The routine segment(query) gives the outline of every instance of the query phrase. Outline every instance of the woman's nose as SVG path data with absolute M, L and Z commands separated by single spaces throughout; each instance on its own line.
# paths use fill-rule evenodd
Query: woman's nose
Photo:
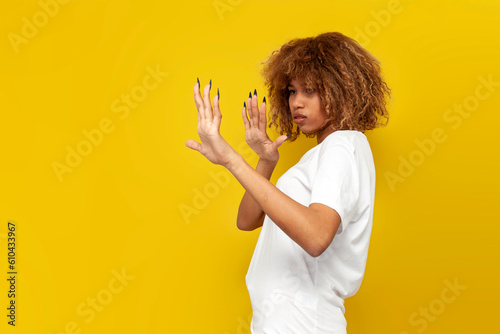
M 304 101 L 303 97 L 301 93 L 296 93 L 294 97 L 293 96 L 292 105 L 295 108 L 303 108 L 304 106 Z

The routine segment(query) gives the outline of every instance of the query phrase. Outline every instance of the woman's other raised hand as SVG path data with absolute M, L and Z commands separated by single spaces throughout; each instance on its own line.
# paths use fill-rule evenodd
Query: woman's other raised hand
M 254 89 L 254 94 L 250 94 L 242 110 L 242 116 L 245 127 L 245 140 L 255 153 L 263 160 L 276 163 L 279 159 L 278 147 L 288 138 L 286 134 L 279 137 L 273 142 L 267 134 L 266 102 L 264 98 L 259 111 L 258 104 L 257 91 Z

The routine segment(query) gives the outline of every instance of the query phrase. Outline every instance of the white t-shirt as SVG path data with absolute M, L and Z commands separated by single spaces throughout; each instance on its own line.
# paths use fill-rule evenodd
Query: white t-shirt
M 335 209 L 341 217 L 341 223 L 332 242 L 325 252 L 316 258 L 309 255 L 266 216 L 246 277 L 246 281 L 253 309 L 251 328 L 253 334 L 313 334 L 339 334 L 346 333 L 344 299 L 353 295 L 358 291 L 364 275 L 372 226 L 375 186 L 375 169 L 371 150 L 366 136 L 358 131 L 335 131 L 316 146 L 305 153 L 298 163 L 281 176 L 276 185 L 279 189 L 296 201 L 306 206 L 312 203 L 320 203 Z

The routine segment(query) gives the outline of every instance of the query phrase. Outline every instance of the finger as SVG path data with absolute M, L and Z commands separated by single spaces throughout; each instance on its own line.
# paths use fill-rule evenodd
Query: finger
M 248 99 L 247 97 L 247 103 L 246 101 L 248 115 L 249 119 L 249 123 L 250 127 L 252 126 L 253 118 L 252 101 L 252 96 L 250 92 Z
M 252 126 L 256 127 L 257 129 L 259 126 L 259 112 L 257 96 L 255 93 L 252 97 L 251 101 L 252 111 Z
M 203 111 L 205 119 L 210 120 L 214 119 L 213 118 L 213 114 L 212 107 L 210 101 L 210 92 L 211 86 L 212 85 L 208 84 L 204 87 L 203 95 L 203 99 L 204 105 Z
M 267 122 L 266 113 L 266 104 L 265 99 L 261 104 L 260 110 L 259 121 L 259 130 L 266 132 L 266 126 Z
M 283 135 L 279 137 L 274 141 L 273 146 L 274 144 L 277 150 L 289 137 L 288 136 L 288 135 Z
M 195 104 L 197 108 L 198 112 L 198 122 L 200 119 L 204 119 L 204 103 L 200 93 L 200 86 L 197 82 L 193 88 Z
M 191 149 L 195 150 L 199 152 L 201 149 L 201 144 L 195 141 L 195 140 L 189 139 L 191 140 L 186 141 L 185 146 Z
M 248 130 L 250 127 L 249 121 L 246 110 L 246 103 L 244 103 L 244 105 L 242 109 L 242 115 L 243 121 L 245 128 L 245 130 Z
M 215 95 L 213 99 L 214 113 L 214 122 L 218 128 L 219 127 L 220 127 L 222 116 L 219 105 L 219 100 L 220 96 L 219 93 L 219 89 L 217 89 L 217 95 Z

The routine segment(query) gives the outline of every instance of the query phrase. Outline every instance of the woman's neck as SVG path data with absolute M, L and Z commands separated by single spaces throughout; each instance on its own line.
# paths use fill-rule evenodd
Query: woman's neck
M 317 140 L 317 144 L 319 144 L 329 135 L 334 132 L 336 132 L 330 126 L 326 126 L 326 127 L 322 129 L 318 132 L 316 136 Z

